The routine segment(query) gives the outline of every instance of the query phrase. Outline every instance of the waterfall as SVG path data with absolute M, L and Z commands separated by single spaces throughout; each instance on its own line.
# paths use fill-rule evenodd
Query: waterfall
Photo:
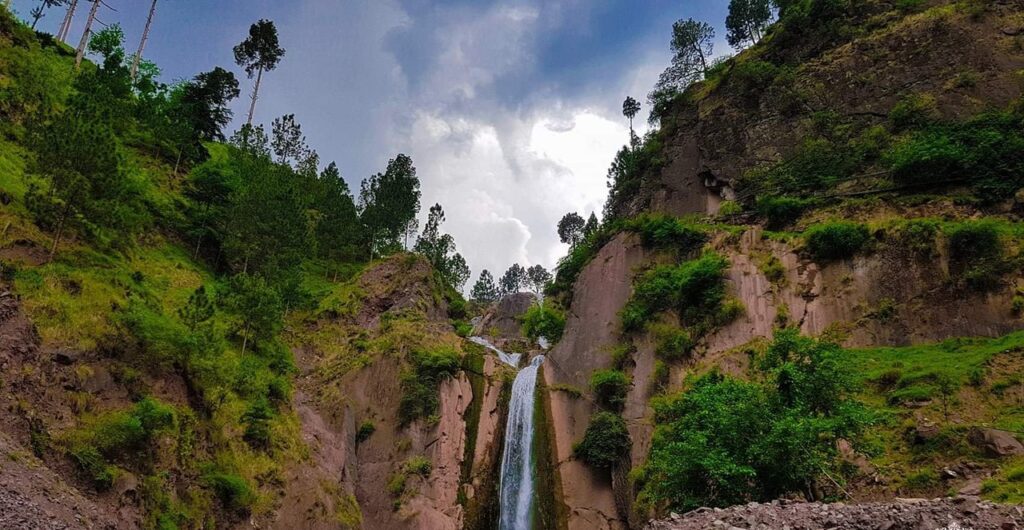
M 533 503 L 535 493 L 532 450 L 534 435 L 534 418 L 535 392 L 538 369 L 545 357 L 538 355 L 532 359 L 530 365 L 522 369 L 515 378 L 512 389 L 500 475 L 500 513 L 499 530 L 528 530 L 532 529 Z
M 518 368 L 521 357 L 521 354 L 517 353 L 507 353 L 499 349 L 490 342 L 483 338 L 478 336 L 468 338 L 470 341 L 482 346 L 496 353 L 500 360 L 506 364 L 514 368 Z

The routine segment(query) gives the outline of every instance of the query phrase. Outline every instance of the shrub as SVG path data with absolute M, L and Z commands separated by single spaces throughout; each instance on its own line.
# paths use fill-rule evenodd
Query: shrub
M 737 61 L 730 73 L 730 82 L 742 93 L 750 97 L 757 96 L 769 86 L 780 73 L 780 68 L 774 64 L 756 59 L 742 61 Z
M 765 219 L 768 228 L 774 230 L 782 229 L 796 221 L 806 210 L 814 205 L 815 201 L 811 199 L 806 199 L 784 196 L 765 196 L 758 198 L 755 208 L 758 214 Z
M 718 215 L 722 217 L 726 217 L 736 215 L 743 213 L 743 208 L 737 201 L 727 200 L 719 204 Z
M 590 386 L 595 395 L 595 401 L 601 406 L 614 411 L 621 410 L 625 403 L 631 382 L 630 378 L 624 372 L 617 370 L 600 370 L 593 373 L 590 380 Z
M 561 337 L 564 330 L 565 322 L 565 315 L 550 303 L 544 305 L 536 304 L 530 307 L 522 318 L 522 325 L 524 334 L 528 337 L 535 340 L 542 337 L 553 343 L 558 341 Z
M 674 250 L 683 255 L 699 248 L 707 241 L 708 237 L 704 231 L 681 219 L 663 214 L 644 214 L 622 223 L 622 228 L 639 234 L 644 245 L 649 248 L 668 250 Z
M 898 224 L 891 229 L 888 234 L 900 247 L 908 250 L 920 258 L 933 258 L 936 252 L 935 240 L 939 227 L 938 222 L 930 219 L 909 219 Z
M 671 326 L 663 325 L 658 325 L 650 327 L 657 341 L 655 352 L 659 359 L 669 362 L 676 362 L 689 356 L 694 345 L 693 341 L 689 333 L 685 330 Z
M 432 464 L 430 460 L 424 456 L 420 455 L 411 457 L 411 458 L 405 462 L 404 469 L 405 473 L 418 475 L 425 478 L 429 476 L 432 470 Z
M 793 154 L 780 163 L 760 167 L 744 175 L 741 187 L 745 191 L 752 190 L 761 195 L 805 195 L 816 192 L 832 189 L 838 182 L 851 176 L 862 162 L 862 154 L 825 138 L 810 138 L 798 147 Z
M 582 441 L 574 446 L 574 456 L 593 468 L 600 469 L 611 469 L 624 457 L 628 454 L 631 447 L 631 442 L 625 422 L 620 416 L 610 412 L 601 411 L 594 414 L 591 419 Z
M 854 387 L 840 348 L 833 344 L 799 336 L 795 329 L 779 331 L 766 353 L 753 365 L 760 377 L 751 383 L 713 373 L 698 379 L 687 392 L 675 396 L 653 400 L 656 426 L 647 463 L 637 472 L 640 497 L 649 502 L 665 503 L 670 510 L 686 510 L 704 506 L 727 506 L 754 500 L 765 500 L 803 489 L 834 462 L 836 438 L 854 436 L 863 424 L 861 409 L 852 401 Z
M 728 267 L 729 261 L 715 253 L 708 253 L 697 259 L 686 262 L 678 266 L 663 266 L 657 267 L 640 277 L 635 285 L 633 298 L 626 310 L 643 313 L 643 320 L 656 313 L 666 309 L 677 309 L 686 325 L 696 325 L 713 317 L 715 312 L 720 308 L 725 296 L 724 273 Z M 635 318 L 633 324 L 639 323 Z
M 453 322 L 453 327 L 455 328 L 456 334 L 462 337 L 469 337 L 472 333 L 472 325 L 464 320 L 457 320 Z
M 894 107 L 890 113 L 889 118 L 890 122 L 897 128 L 921 127 L 930 124 L 938 119 L 937 105 L 934 96 L 927 94 L 913 94 L 905 97 L 898 103 Z
M 251 447 L 265 450 L 270 448 L 271 442 L 271 434 L 270 421 L 274 416 L 274 412 L 266 399 L 261 398 L 250 404 L 248 408 L 241 417 L 241 421 L 245 426 L 243 438 Z
M 100 491 L 105 491 L 111 487 L 115 476 L 115 470 L 98 451 L 95 447 L 90 446 L 86 446 L 71 450 L 70 454 L 77 464 L 86 474 L 92 482 L 94 487 Z
M 439 402 L 438 393 L 441 380 L 458 374 L 461 364 L 461 358 L 457 352 L 447 347 L 443 347 L 435 350 L 419 350 L 412 353 L 410 357 L 412 366 L 401 375 L 402 394 L 399 407 L 399 419 L 404 426 L 417 419 L 428 417 L 436 413 Z
M 863 249 L 870 239 L 870 233 L 865 225 L 853 222 L 837 221 L 812 226 L 804 234 L 808 251 L 815 260 L 825 262 L 852 257 L 856 253 Z
M 944 230 L 948 239 L 950 255 L 951 272 L 960 278 L 970 287 L 982 290 L 992 289 L 999 285 L 1001 277 L 1008 267 L 1004 259 L 1004 246 L 998 225 L 992 221 L 982 220 L 980 221 L 968 221 L 947 226 Z
M 357 444 L 361 443 L 369 439 L 376 430 L 375 424 L 370 420 L 364 420 L 360 425 L 357 431 L 355 439 Z
M 228 508 L 246 514 L 256 499 L 253 489 L 245 479 L 238 475 L 233 473 L 210 469 L 205 473 L 203 478 L 207 485 L 211 487 L 223 505 Z

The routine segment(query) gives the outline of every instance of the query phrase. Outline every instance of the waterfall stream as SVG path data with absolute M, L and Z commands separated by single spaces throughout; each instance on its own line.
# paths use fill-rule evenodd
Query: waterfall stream
M 506 430 L 500 477 L 500 511 L 499 530 L 530 530 L 532 526 L 534 495 L 535 491 L 533 465 L 534 413 L 536 380 L 539 367 L 545 358 L 540 355 L 533 358 L 530 364 L 518 373 L 513 384 Z
M 511 394 L 500 473 L 499 518 L 499 530 L 528 530 L 532 529 L 535 488 L 533 450 L 535 393 L 538 371 L 545 358 L 539 354 L 531 360 L 530 365 L 519 371 L 513 383 Z M 518 369 L 522 354 L 504 352 L 482 337 L 472 337 L 468 339 L 494 352 L 503 363 Z

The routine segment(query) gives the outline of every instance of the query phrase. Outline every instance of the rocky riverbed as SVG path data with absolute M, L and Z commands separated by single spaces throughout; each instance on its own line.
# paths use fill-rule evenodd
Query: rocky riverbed
M 898 499 L 894 502 L 854 504 L 837 503 L 833 504 L 781 501 L 766 503 L 753 503 L 722 509 L 702 508 L 682 515 L 674 514 L 667 519 L 649 524 L 645 530 L 698 530 L 713 529 L 736 530 L 819 530 L 823 529 L 848 530 L 1024 530 L 1024 507 L 993 504 L 970 496 L 960 496 L 955 498 L 931 499 Z

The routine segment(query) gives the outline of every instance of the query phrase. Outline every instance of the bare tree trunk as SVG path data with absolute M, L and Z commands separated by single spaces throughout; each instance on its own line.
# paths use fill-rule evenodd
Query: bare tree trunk
M 52 262 L 54 258 L 64 230 L 66 220 L 69 213 L 70 205 L 66 205 L 58 223 L 57 231 L 56 231 L 52 247 L 49 254 L 48 261 Z
M 131 78 L 133 82 L 136 80 L 139 66 L 141 59 L 149 34 L 154 16 L 157 3 L 158 0 L 153 0 L 151 7 L 137 53 L 135 55 L 131 70 Z
M 91 25 L 95 19 L 96 13 L 102 0 L 93 0 L 93 4 L 89 14 L 83 34 L 76 53 L 75 68 L 79 68 L 85 53 L 91 30 Z
M 73 19 L 74 13 L 77 6 L 78 0 L 71 0 L 63 21 L 57 35 L 57 39 L 63 41 L 67 39 Z
M 247 125 L 251 126 L 253 120 L 254 112 L 255 108 L 262 77 L 263 69 L 262 66 L 258 71 L 258 73 L 253 93 L 251 99 L 251 104 L 249 112 L 247 121 Z
M 246 324 L 243 336 L 243 343 L 241 353 L 244 356 L 247 346 L 249 332 L 250 326 L 249 322 L 246 322 Z

